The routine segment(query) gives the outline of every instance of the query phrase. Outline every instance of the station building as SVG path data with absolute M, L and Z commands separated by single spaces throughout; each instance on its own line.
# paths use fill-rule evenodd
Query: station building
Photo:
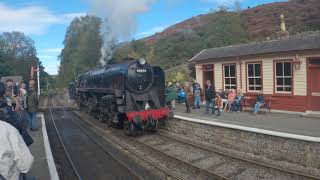
M 204 86 L 207 79 L 214 83 L 216 89 L 221 89 L 226 90 L 231 89 L 242 90 L 248 96 L 256 96 L 259 91 L 263 91 L 265 96 L 272 96 L 272 109 L 277 110 L 296 111 L 300 112 L 311 111 L 320 111 L 320 37 L 305 37 L 296 39 L 278 40 L 217 48 L 203 50 L 203 51 L 189 61 L 195 64 L 197 80 Z
M 8 80 L 14 81 L 13 82 L 13 84 L 17 84 L 21 83 L 23 79 L 22 76 L 4 76 L 6 77 L 1 77 L 0 81 L 4 83 Z
M 257 94 L 262 91 L 265 97 L 271 100 L 271 111 L 288 111 L 299 112 L 320 111 L 320 36 L 307 36 L 309 37 L 291 38 L 284 38 L 247 44 L 208 49 L 204 50 L 188 61 L 195 64 L 196 73 L 196 77 L 203 87 L 205 86 L 205 81 L 209 80 L 214 83 L 216 89 L 221 89 L 226 90 L 230 89 L 241 90 L 245 93 L 245 96 L 254 99 Z M 286 31 L 282 23 L 282 33 Z

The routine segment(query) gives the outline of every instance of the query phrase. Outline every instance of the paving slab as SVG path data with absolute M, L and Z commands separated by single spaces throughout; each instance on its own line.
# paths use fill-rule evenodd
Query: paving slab
M 45 141 L 47 141 L 47 138 L 44 138 L 43 129 L 46 126 L 42 124 L 42 120 L 43 116 L 42 113 L 38 113 L 37 118 L 38 130 L 36 131 L 29 131 L 29 132 L 32 137 L 34 141 L 34 143 L 29 147 L 31 152 L 34 157 L 34 162 L 32 168 L 28 174 L 29 176 L 33 176 L 38 180 L 52 180 L 51 175 L 49 170 L 48 161 L 47 162 L 49 156 L 51 155 L 47 155 L 45 147 Z
M 258 114 L 254 116 L 247 112 L 223 112 L 222 116 L 218 116 L 209 114 L 209 115 L 204 114 L 206 108 L 202 107 L 198 110 L 191 109 L 191 113 L 185 113 L 185 106 L 182 104 L 177 104 L 176 106 L 175 113 L 176 115 L 198 119 L 230 124 L 261 129 L 274 131 L 287 133 L 307 136 L 320 137 L 320 130 L 319 132 L 320 124 L 320 119 L 316 118 L 304 117 L 300 115 L 295 114 L 275 113 L 268 113 Z

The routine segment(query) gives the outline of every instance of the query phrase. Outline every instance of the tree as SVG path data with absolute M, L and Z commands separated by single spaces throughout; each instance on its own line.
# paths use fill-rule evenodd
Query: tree
M 25 81 L 29 80 L 30 76 L 30 70 L 32 66 L 36 66 L 39 60 L 36 56 L 36 50 L 34 45 L 34 41 L 29 37 L 20 32 L 5 32 L 0 35 L 0 76 L 6 76 L 13 75 L 22 76 Z
M 16 60 L 33 60 L 36 56 L 36 50 L 34 45 L 34 41 L 29 37 L 20 32 L 4 32 L 0 37 L 0 53 L 7 57 L 10 57 L 15 59 Z
M 100 35 L 100 31 L 101 19 L 93 16 L 84 16 L 86 17 L 76 18 L 72 21 L 67 30 L 63 44 L 65 45 L 59 57 L 60 63 L 58 78 L 61 86 L 66 86 L 70 82 L 74 80 L 79 74 L 89 70 L 100 65 L 99 60 L 101 56 L 102 39 Z

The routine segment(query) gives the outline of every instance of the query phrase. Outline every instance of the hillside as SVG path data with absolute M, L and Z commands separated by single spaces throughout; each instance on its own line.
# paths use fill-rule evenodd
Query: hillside
M 280 14 L 283 13 L 286 19 L 287 30 L 293 35 L 303 32 L 320 30 L 320 4 L 320 0 L 291 0 L 287 2 L 279 2 L 266 4 L 236 12 L 221 10 L 214 12 L 193 17 L 170 27 L 159 33 L 130 43 L 116 50 L 113 57 L 113 62 L 120 62 L 123 58 L 128 56 L 137 58 L 144 56 L 152 63 L 160 66 L 165 69 L 169 69 L 187 63 L 188 60 L 205 48 L 209 48 L 225 46 L 233 44 L 246 43 L 253 41 L 259 41 L 264 40 L 268 37 L 272 39 L 277 38 L 276 34 L 280 29 Z
M 279 31 L 280 27 L 279 17 L 282 12 L 286 16 L 286 23 L 289 31 L 293 34 L 304 31 L 320 30 L 320 0 L 293 0 L 286 2 L 279 2 L 261 5 L 253 8 L 249 8 L 244 10 L 240 12 L 243 23 L 248 34 L 250 40 L 263 39 L 267 37 L 274 37 L 277 31 Z M 166 29 L 162 32 L 142 39 L 146 43 L 151 45 L 156 43 L 157 40 L 164 38 L 169 38 L 173 36 L 200 28 L 203 28 L 212 22 L 210 16 L 213 14 L 206 14 L 202 15 L 196 16 L 174 25 Z

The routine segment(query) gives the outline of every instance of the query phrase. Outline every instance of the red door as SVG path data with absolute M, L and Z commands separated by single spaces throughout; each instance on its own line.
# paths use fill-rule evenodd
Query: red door
M 315 111 L 320 111 L 320 59 L 315 59 L 313 60 L 309 60 L 308 71 L 308 110 Z
M 203 81 L 202 83 L 203 91 L 205 90 L 205 86 L 206 86 L 205 82 L 208 80 L 210 80 L 210 81 L 214 86 L 214 64 L 206 64 L 208 65 L 203 65 Z M 203 92 L 202 101 L 204 101 L 205 97 Z

